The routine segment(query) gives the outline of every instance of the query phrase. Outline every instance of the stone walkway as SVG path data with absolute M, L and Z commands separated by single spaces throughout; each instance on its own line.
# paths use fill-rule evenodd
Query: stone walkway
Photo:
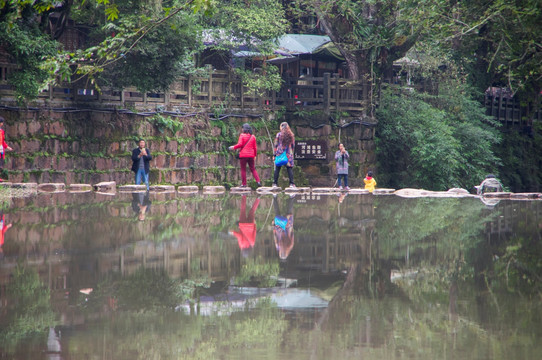
M 394 195 L 406 198 L 431 197 L 479 197 L 497 199 L 537 199 L 542 200 L 542 193 L 517 193 L 503 192 L 487 193 L 481 196 L 470 194 L 467 190 L 456 188 L 445 191 L 431 191 L 420 189 L 413 189 L 407 188 L 398 190 L 385 188 L 376 188 L 373 193 L 361 188 L 353 188 L 347 191 L 338 188 L 320 187 L 300 187 L 283 189 L 279 187 L 261 187 L 253 190 L 249 187 L 232 187 L 228 193 L 245 195 L 255 192 L 259 194 L 277 194 L 283 192 L 289 194 L 303 194 L 336 195 L 342 193 L 372 195 Z M 82 193 L 94 191 L 98 193 L 113 195 L 117 192 L 123 193 L 146 192 L 146 185 L 118 185 L 114 182 L 103 182 L 92 185 L 86 184 L 42 183 L 18 183 L 2 182 L 0 187 L 14 189 L 26 195 L 37 193 L 54 193 L 61 192 Z M 203 186 L 201 190 L 198 186 L 192 185 L 187 186 L 161 185 L 153 185 L 148 189 L 153 193 L 177 193 L 181 195 L 199 194 L 200 192 L 205 195 L 218 195 L 225 194 L 228 190 L 223 186 Z

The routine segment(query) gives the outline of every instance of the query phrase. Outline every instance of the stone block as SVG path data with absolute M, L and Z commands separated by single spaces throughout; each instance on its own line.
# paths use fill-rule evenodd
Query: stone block
M 206 194 L 220 194 L 225 193 L 226 190 L 224 186 L 204 186 L 203 189 L 203 193 Z
M 175 192 L 175 187 L 172 185 L 152 185 L 154 186 L 150 186 L 150 191 L 163 193 L 168 192 Z
M 542 199 L 542 193 L 512 193 L 510 196 L 511 199 Z
M 42 183 L 38 185 L 38 191 L 45 192 L 64 192 L 65 190 L 65 184 L 63 183 Z
M 19 151 L 22 153 L 34 153 L 39 151 L 41 146 L 40 141 L 34 139 L 32 140 L 22 140 L 20 141 L 20 145 L 21 147 Z
M 130 192 L 128 193 L 137 192 L 146 192 L 146 185 L 122 185 L 118 187 L 119 192 Z
M 177 188 L 177 192 L 179 193 L 188 194 L 194 193 L 198 193 L 199 189 L 198 186 L 190 185 L 188 186 L 180 186 Z
M 311 192 L 311 188 L 309 187 L 296 187 L 294 188 L 288 187 L 283 190 L 287 193 L 309 193 Z
M 113 181 L 102 181 L 104 182 L 95 183 L 97 184 L 93 185 L 94 189 L 98 192 L 104 192 L 109 193 L 113 192 L 113 194 L 116 190 L 116 183 Z M 95 174 L 93 175 L 97 175 L 99 174 Z
M 172 154 L 177 154 L 178 145 L 177 141 L 168 141 L 166 145 L 166 151 Z
M 93 190 L 92 185 L 88 184 L 70 184 L 68 187 L 69 191 L 72 192 L 89 192 Z
M 27 124 L 27 130 L 28 134 L 26 135 L 35 135 L 42 132 L 42 126 L 40 122 L 36 121 L 29 121 Z
M 378 188 L 373 191 L 374 196 L 375 195 L 386 195 L 391 194 L 395 192 L 395 189 L 383 188 Z
M 235 194 L 245 194 L 253 192 L 251 191 L 253 190 L 249 187 L 233 187 L 230 189 L 230 193 Z
M 54 121 L 56 122 L 51 123 L 49 127 L 49 132 L 50 134 L 59 136 L 63 137 L 65 134 L 65 128 L 64 124 L 58 121 Z

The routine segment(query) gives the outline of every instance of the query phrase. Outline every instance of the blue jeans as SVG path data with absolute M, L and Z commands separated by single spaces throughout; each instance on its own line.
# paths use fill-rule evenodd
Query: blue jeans
M 338 184 L 339 188 L 341 185 L 341 176 L 344 180 L 344 186 L 347 187 L 348 187 L 348 175 L 346 174 L 338 174 Z
M 140 185 L 141 184 L 141 180 L 142 178 L 147 188 L 148 191 L 149 189 L 149 183 L 148 174 L 144 172 L 146 171 L 143 169 L 138 169 L 138 170 L 135 175 L 135 183 L 136 185 Z

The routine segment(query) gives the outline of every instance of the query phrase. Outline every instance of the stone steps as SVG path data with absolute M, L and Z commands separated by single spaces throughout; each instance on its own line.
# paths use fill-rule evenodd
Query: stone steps
M 345 194 L 374 195 L 394 195 L 407 198 L 430 197 L 476 197 L 488 199 L 542 200 L 542 193 L 517 193 L 503 192 L 487 193 L 481 196 L 471 194 L 465 189 L 451 189 L 447 191 L 433 191 L 421 189 L 414 189 L 406 188 L 397 190 L 384 188 L 376 188 L 372 194 L 363 188 L 353 188 L 346 190 L 333 187 L 300 187 L 283 189 L 279 187 L 259 187 L 255 191 L 248 187 L 232 187 L 228 193 L 245 195 L 255 192 L 259 195 L 285 193 L 291 196 L 302 194 L 329 195 Z M 71 184 L 67 185 L 63 183 L 18 183 L 4 182 L 0 183 L 0 188 L 8 188 L 20 190 L 26 193 L 55 193 L 68 191 L 74 193 L 82 193 L 94 191 L 106 195 L 114 195 L 117 191 L 123 193 L 146 192 L 146 185 L 118 185 L 113 181 L 94 184 Z M 192 195 L 201 193 L 207 195 L 221 195 L 229 191 L 223 186 L 203 186 L 201 190 L 197 185 L 180 186 L 168 185 L 152 185 L 149 191 L 153 193 L 176 193 L 180 195 Z

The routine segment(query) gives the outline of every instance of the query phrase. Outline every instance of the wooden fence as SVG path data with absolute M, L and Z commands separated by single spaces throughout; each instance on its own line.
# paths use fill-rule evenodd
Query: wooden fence
M 119 108 L 180 110 L 185 109 L 204 109 L 246 113 L 260 112 L 264 109 L 273 110 L 283 109 L 289 111 L 301 110 L 306 111 L 318 110 L 326 113 L 347 112 L 356 115 L 369 112 L 369 105 L 370 84 L 356 82 L 326 73 L 323 77 L 285 78 L 282 88 L 278 91 L 269 91 L 258 94 L 244 86 L 241 79 L 230 71 L 213 70 L 207 66 L 207 76 L 194 76 L 179 78 L 167 92 L 143 93 L 134 88 L 127 88 L 120 90 L 104 88 L 99 92 L 82 81 L 77 83 L 51 87 L 40 94 L 34 104 L 61 107 L 81 106 L 99 108 Z M 503 122 L 522 123 L 526 117 L 526 109 L 520 105 L 520 101 L 503 93 L 486 93 L 485 104 L 488 114 Z M 0 63 L 0 100 L 4 103 L 14 100 L 14 92 L 7 80 L 10 73 L 17 67 L 12 64 Z M 535 121 L 542 121 L 542 108 L 535 113 Z

